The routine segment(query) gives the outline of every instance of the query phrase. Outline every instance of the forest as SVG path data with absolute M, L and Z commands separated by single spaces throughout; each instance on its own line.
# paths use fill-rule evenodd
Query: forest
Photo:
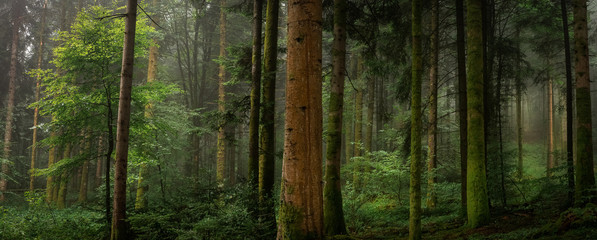
M 123 0 L 1 0 L 0 5 L 0 130 L 4 137 L 0 144 L 0 240 L 35 239 L 356 239 L 597 239 L 597 193 L 594 156 L 597 99 L 593 98 L 597 52 L 597 2 L 582 0 Z

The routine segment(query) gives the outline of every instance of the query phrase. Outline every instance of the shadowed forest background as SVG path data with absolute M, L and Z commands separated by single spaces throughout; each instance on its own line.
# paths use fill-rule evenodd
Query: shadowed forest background
M 597 239 L 597 193 L 594 162 L 597 104 L 591 80 L 597 71 L 594 58 L 597 53 L 597 2 L 582 0 L 313 0 L 309 1 L 289 0 L 4 0 L 0 4 L 0 128 L 2 135 L 0 162 L 0 239 Z

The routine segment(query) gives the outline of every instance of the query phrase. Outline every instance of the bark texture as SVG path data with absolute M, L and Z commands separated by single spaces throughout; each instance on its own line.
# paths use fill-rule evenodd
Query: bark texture
M 460 150 L 461 184 L 461 215 L 465 218 L 467 209 L 466 203 L 467 201 L 466 197 L 467 181 L 466 174 L 467 176 L 467 109 L 466 68 L 465 45 L 464 16 L 464 11 L 463 0 L 456 0 L 456 10 L 457 32 L 457 53 L 458 75 L 458 90 L 459 94 L 458 98 L 459 104 L 459 124 Z
M 437 128 L 438 82 L 439 31 L 439 0 L 432 0 L 431 21 L 431 45 L 430 68 L 429 73 L 430 77 L 429 82 L 429 109 L 428 148 L 428 175 L 426 208 L 431 209 L 436 208 L 437 200 L 436 192 L 434 186 L 437 181 L 437 178 L 435 174 L 435 169 L 437 165 Z
M 280 204 L 277 239 L 323 239 L 322 160 L 322 26 L 322 2 L 314 0 L 289 0 L 288 5 L 288 35 L 287 39 L 288 53 L 287 64 L 285 133 L 284 148 L 284 156 L 282 170 L 282 183 L 280 197 Z
M 251 106 L 250 112 L 249 133 L 249 148 L 248 171 L 248 179 L 254 192 L 257 192 L 259 175 L 259 123 L 260 109 L 261 87 L 261 50 L 262 40 L 261 36 L 262 30 L 262 0 L 253 0 L 253 27 L 252 32 L 253 36 L 252 51 L 252 67 L 251 71 L 252 75 L 250 100 Z
M 274 185 L 275 173 L 275 96 L 277 64 L 278 26 L 279 4 L 279 0 L 267 0 L 264 52 L 264 72 L 263 85 L 262 108 L 260 132 L 261 144 L 261 150 L 259 158 L 259 203 L 264 219 L 275 222 L 275 212 L 273 204 L 272 193 Z
M 422 170 L 421 155 L 421 89 L 423 68 L 422 49 L 422 16 L 423 0 L 412 0 L 412 62 L 411 111 L 411 143 L 410 150 L 411 152 L 409 200 L 410 207 L 409 212 L 409 240 L 417 240 L 421 239 L 421 174 Z
M 341 181 L 340 169 L 341 165 L 342 141 L 342 133 L 344 85 L 346 66 L 346 9 L 347 5 L 346 0 L 334 0 L 334 27 L 333 31 L 334 37 L 332 49 L 332 72 L 330 100 L 329 104 L 328 129 L 324 183 L 323 197 L 324 223 L 325 236 L 343 235 L 347 233 L 342 206 Z
M 482 2 L 481 0 L 467 0 L 467 38 L 468 52 L 467 67 L 468 71 L 467 76 L 467 119 L 468 123 L 467 130 L 468 134 L 467 165 L 467 205 L 468 227 L 475 228 L 485 225 L 489 222 L 489 211 L 486 178 L 485 155 L 484 104 L 484 96 L 483 57 Z
M 7 180 L 4 176 L 9 175 L 9 166 L 8 162 L 11 154 L 12 129 L 14 106 L 15 108 L 15 98 L 16 70 L 18 62 L 17 53 L 18 53 L 19 35 L 19 30 L 22 25 L 22 5 L 21 1 L 15 1 L 13 8 L 12 33 L 11 56 L 9 72 L 9 78 L 8 95 L 6 107 L 6 115 L 5 126 L 4 141 L 3 156 L 4 160 L 2 161 L 1 168 L 2 174 L 0 174 L 0 202 L 5 200 L 4 192 L 7 192 Z
M 576 141 L 576 175 L 575 198 L 576 205 L 581 206 L 589 202 L 595 202 L 595 181 L 593 159 L 592 132 L 591 111 L 590 80 L 588 39 L 587 16 L 587 0 L 573 0 L 574 35 L 576 91 L 577 134 Z
M 226 136 L 225 121 L 222 120 L 218 129 L 217 142 L 217 167 L 216 180 L 219 186 L 223 186 L 226 178 Z M 220 0 L 220 18 L 219 22 L 220 30 L 220 43 L 219 58 L 222 59 L 226 57 L 226 14 L 225 10 L 226 2 L 225 0 Z M 219 68 L 218 79 L 218 111 L 223 116 L 226 110 L 225 107 L 226 95 L 225 88 L 226 74 L 224 65 L 220 64 Z
M 137 4 L 137 0 L 128 0 L 125 27 L 125 34 L 123 46 L 123 55 L 121 75 L 120 90 L 117 126 L 116 146 L 115 163 L 113 212 L 112 218 L 111 237 L 112 240 L 121 239 L 128 239 L 128 229 L 126 219 L 126 191 L 127 169 L 129 138 L 130 115 L 131 109 L 131 97 L 134 59 L 134 45 L 136 28 Z

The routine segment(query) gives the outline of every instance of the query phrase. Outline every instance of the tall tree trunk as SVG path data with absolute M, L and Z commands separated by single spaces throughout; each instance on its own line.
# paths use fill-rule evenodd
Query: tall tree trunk
M 573 0 L 575 53 L 576 94 L 577 131 L 576 148 L 576 177 L 575 200 L 577 205 L 581 206 L 589 202 L 593 202 L 596 200 L 595 191 L 595 181 L 593 159 L 592 134 L 591 108 L 589 58 L 588 41 L 587 14 L 587 0 Z
M 12 128 L 13 114 L 15 105 L 16 71 L 18 60 L 17 56 L 19 39 L 19 29 L 21 28 L 23 19 L 22 14 L 22 1 L 16 1 L 13 5 L 12 35 L 11 54 L 11 58 L 9 74 L 9 78 L 8 95 L 6 109 L 5 129 L 3 155 L 4 161 L 2 161 L 1 168 L 2 174 L 0 174 L 0 203 L 6 199 L 4 194 L 7 190 L 7 180 L 5 176 L 8 176 L 9 172 L 9 166 L 8 162 L 11 155 Z
M 99 187 L 101 185 L 102 167 L 102 159 L 100 154 L 103 152 L 103 137 L 101 134 L 99 137 L 97 150 L 98 156 L 97 160 L 96 161 L 96 168 L 94 184 L 95 182 L 95 188 Z
M 35 173 L 35 169 L 37 152 L 37 137 L 38 113 L 38 107 L 36 106 L 34 110 L 33 129 L 32 143 L 31 150 L 30 178 L 29 191 L 34 192 Z M 38 51 L 37 68 L 41 69 L 43 58 L 44 34 L 45 27 L 46 23 L 47 1 L 48 0 L 44 0 L 39 36 L 40 40 L 39 41 Z M 36 81 L 35 102 L 39 101 L 40 95 L 40 88 L 41 76 L 38 74 L 36 77 Z
M 458 69 L 459 115 L 459 127 L 460 145 L 461 189 L 461 215 L 465 218 L 467 209 L 466 203 L 467 203 L 466 195 L 467 183 L 467 105 L 466 70 L 465 47 L 464 16 L 464 11 L 463 0 L 456 0 L 456 10 L 457 32 L 457 57 Z
M 567 143 L 566 150 L 567 176 L 568 184 L 568 207 L 574 202 L 574 191 L 575 187 L 574 176 L 573 142 L 573 107 L 572 72 L 570 46 L 568 24 L 568 12 L 566 8 L 566 0 L 560 0 L 561 8 L 564 40 L 566 75 L 566 145 Z
M 363 71 L 363 53 L 360 53 L 358 57 L 357 64 L 356 90 L 355 107 L 355 118 L 354 141 L 354 152 L 353 156 L 356 157 L 362 156 L 363 128 L 362 124 L 363 116 L 363 94 L 364 88 L 361 83 L 363 82 L 361 78 Z M 355 168 L 353 174 L 353 187 L 356 192 L 360 192 L 361 184 L 360 173 L 361 175 L 361 160 L 357 157 L 354 161 Z
M 517 177 L 521 180 L 524 174 L 523 163 L 523 137 L 522 139 L 523 132 L 522 109 L 522 81 L 520 73 L 521 67 L 520 69 L 521 56 L 520 52 L 521 52 L 520 44 L 517 44 L 516 65 L 515 83 L 516 85 L 516 110 L 517 132 Z M 520 31 L 516 31 L 516 38 L 520 40 Z
M 219 127 L 218 131 L 217 140 L 217 170 L 216 179 L 219 186 L 223 186 L 224 182 L 226 178 L 226 153 L 226 131 L 225 127 L 226 123 L 222 120 Z M 219 22 L 220 30 L 220 43 L 219 58 L 222 59 L 226 57 L 226 14 L 225 9 L 226 1 L 224 0 L 220 0 L 220 18 Z M 221 115 L 225 114 L 225 103 L 226 99 L 225 84 L 226 73 L 224 64 L 220 64 L 219 69 L 218 79 L 219 84 L 218 91 L 218 110 Z
M 145 179 L 149 173 L 148 171 L 148 167 L 146 163 L 142 163 L 139 167 L 139 174 L 137 184 L 135 203 L 135 209 L 139 210 L 147 207 L 147 198 L 145 195 L 148 190 L 149 186 L 145 181 Z M 147 83 L 150 84 L 157 80 L 158 46 L 157 39 L 154 38 L 149 48 L 148 66 L 147 75 Z M 150 103 L 145 106 L 145 117 L 150 119 L 153 115 L 152 110 L 152 103 Z M 153 0 L 152 3 L 153 7 L 158 8 L 158 4 L 157 0 Z M 153 21 L 151 25 L 153 28 L 157 28 L 157 24 Z M 194 135 L 194 139 L 197 139 L 196 135 Z M 154 20 L 157 18 L 154 14 Z M 192 151 L 196 152 L 197 148 Z
M 480 0 L 467 0 L 467 25 L 468 29 L 467 34 L 468 53 L 467 66 L 468 71 L 467 76 L 467 104 L 468 124 L 467 174 L 467 205 L 468 227 L 475 228 L 489 223 L 489 209 L 487 192 L 485 158 L 484 100 L 483 53 L 482 5 Z
M 324 183 L 323 195 L 324 225 L 325 236 L 345 235 L 346 231 L 345 221 L 342 206 L 341 181 L 340 168 L 341 164 L 342 142 L 342 130 L 344 94 L 344 81 L 346 69 L 346 13 L 347 5 L 346 0 L 334 0 L 334 37 L 332 51 L 332 72 L 330 100 L 329 104 L 328 129 Z
M 134 46 L 136 26 L 137 4 L 137 0 L 128 0 L 127 7 L 125 31 L 121 76 L 119 108 L 117 126 L 116 149 L 116 157 L 114 179 L 114 190 L 113 211 L 111 233 L 111 240 L 128 239 L 128 229 L 126 219 L 126 190 L 127 170 L 128 152 L 131 97 L 134 57 Z
M 284 150 L 284 156 L 282 170 L 282 183 L 280 197 L 280 204 L 277 239 L 323 239 L 322 164 L 322 64 L 322 1 L 312 1 L 290 0 L 288 4 L 288 29 L 287 44 L 288 48 L 286 94 L 286 108 Z
M 260 130 L 261 150 L 259 158 L 259 204 L 261 208 L 261 214 L 264 219 L 275 223 L 275 214 L 273 196 L 273 190 L 275 174 L 275 95 L 276 82 L 277 62 L 278 26 L 279 0 L 267 0 L 264 51 L 264 66 L 262 106 L 261 123 Z
M 409 200 L 410 209 L 409 210 L 409 240 L 417 240 L 421 239 L 421 174 L 422 170 L 421 153 L 421 89 L 423 68 L 422 49 L 422 16 L 423 0 L 412 0 L 412 75 L 411 98 L 411 141 L 410 152 L 411 152 Z
M 368 76 L 367 81 L 367 117 L 365 137 L 364 145 L 365 155 L 368 160 L 370 159 L 370 155 L 373 150 L 372 145 L 373 147 L 373 129 L 374 119 L 375 97 L 375 76 Z M 370 49 L 371 53 L 370 57 L 374 58 L 376 56 L 374 55 L 375 47 L 374 46 L 371 50 Z
M 549 123 L 548 130 L 548 148 L 547 171 L 547 175 L 549 178 L 552 174 L 552 171 L 555 165 L 554 158 L 554 118 L 553 87 L 553 80 L 551 76 L 550 70 L 548 70 L 548 125 Z
M 253 194 L 255 193 L 251 200 L 256 202 L 251 205 L 256 205 L 257 200 L 257 196 L 259 176 L 259 129 L 261 86 L 261 54 L 262 40 L 261 36 L 262 30 L 262 8 L 263 4 L 262 0 L 253 0 L 253 27 L 252 32 L 253 36 L 252 51 L 252 67 L 251 71 L 252 75 L 251 88 L 251 104 L 249 130 L 249 148 L 248 171 L 248 180 L 251 185 Z
M 429 115 L 428 142 L 428 178 L 426 207 L 432 209 L 436 207 L 437 202 L 437 198 L 434 185 L 437 181 L 437 178 L 435 174 L 435 169 L 437 165 L 437 111 L 438 103 L 437 99 L 438 87 L 439 39 L 439 0 L 432 0 L 431 21 L 431 45 L 430 72 Z

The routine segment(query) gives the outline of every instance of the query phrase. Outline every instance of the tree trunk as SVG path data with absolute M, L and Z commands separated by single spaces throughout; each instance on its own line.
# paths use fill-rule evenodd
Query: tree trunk
M 367 81 L 367 119 L 364 146 L 366 159 L 369 161 L 370 159 L 370 155 L 373 150 L 372 145 L 373 147 L 373 127 L 374 119 L 375 97 L 375 80 L 374 76 L 368 76 Z M 375 48 L 372 48 L 370 53 L 372 58 L 376 57 L 373 54 Z
M 324 226 L 325 236 L 343 235 L 347 234 L 342 206 L 341 181 L 340 169 L 341 165 L 342 141 L 342 133 L 344 85 L 344 80 L 346 69 L 346 11 L 347 5 L 346 0 L 334 0 L 334 37 L 332 51 L 332 72 L 330 100 L 329 104 L 328 129 L 325 172 L 323 194 Z
M 226 176 L 226 150 L 227 146 L 226 141 L 225 120 L 221 120 L 217 137 L 217 169 L 216 180 L 219 186 L 223 186 Z M 222 117 L 226 113 L 225 106 L 226 97 L 225 88 L 226 74 L 224 65 L 220 63 L 218 78 L 218 111 Z M 220 45 L 219 58 L 222 59 L 226 57 L 226 14 L 225 9 L 226 1 L 222 0 L 220 2 L 220 24 L 219 22 L 220 30 Z
M 119 108 L 117 126 L 115 171 L 114 176 L 114 190 L 113 211 L 111 233 L 111 240 L 128 239 L 128 229 L 126 219 L 126 190 L 127 170 L 130 116 L 131 108 L 131 96 L 134 60 L 134 45 L 136 25 L 137 5 L 137 0 L 128 0 L 127 7 L 124 43 L 123 46 L 123 55 L 121 75 L 120 94 Z
M 83 164 L 81 171 L 81 176 L 80 180 L 79 191 L 78 202 L 84 204 L 87 200 L 88 183 L 89 167 L 89 160 L 85 160 Z M 84 154 L 84 152 L 89 151 L 91 147 L 91 141 L 86 136 L 85 140 L 85 144 L 84 149 L 82 145 L 81 153 Z M 89 130 L 85 132 L 89 133 Z
M 322 176 L 322 52 L 322 1 L 311 1 L 289 0 L 288 5 L 288 31 L 287 44 L 288 48 L 286 94 L 286 108 L 284 150 L 284 157 L 282 169 L 282 183 L 280 197 L 280 204 L 277 239 L 323 239 Z
M 467 37 L 468 51 L 467 68 L 469 72 L 467 74 L 467 104 L 468 124 L 467 174 L 467 205 L 468 227 L 475 228 L 489 223 L 489 210 L 487 193 L 485 159 L 485 142 L 483 90 L 484 89 L 483 66 L 483 50 L 482 7 L 481 0 L 467 0 Z
M 464 11 L 463 0 L 456 0 L 457 39 L 457 52 L 459 100 L 459 127 L 460 145 L 461 189 L 461 214 L 463 217 L 467 215 L 467 207 L 466 205 L 467 201 L 466 197 L 467 181 L 466 174 L 467 176 L 467 106 L 466 69 L 465 48 L 464 15 Z
M 435 174 L 435 169 L 437 165 L 437 112 L 438 102 L 437 98 L 438 88 L 439 38 L 439 0 L 432 0 L 431 21 L 431 47 L 430 70 L 429 117 L 428 140 L 428 175 L 427 196 L 426 207 L 429 209 L 435 209 L 437 202 L 437 198 L 434 185 L 437 181 L 437 178 Z
M 566 145 L 567 143 L 566 150 L 567 176 L 568 184 L 568 207 L 574 202 L 574 191 L 575 187 L 574 176 L 573 142 L 573 107 L 572 72 L 570 46 L 568 24 L 568 12 L 566 8 L 566 0 L 561 0 L 560 2 L 561 6 L 564 41 L 566 74 Z
M 522 136 L 523 132 L 522 109 L 522 80 L 520 74 L 520 70 L 521 70 L 520 66 L 521 58 L 520 53 L 522 49 L 520 48 L 520 44 L 517 44 L 516 69 L 515 79 L 516 89 L 516 110 L 517 132 L 517 178 L 522 179 L 524 175 L 523 162 L 523 138 Z M 516 31 L 516 38 L 519 39 L 520 37 L 520 31 Z
M 9 166 L 8 162 L 10 158 L 11 154 L 12 129 L 13 115 L 15 105 L 16 71 L 18 60 L 17 56 L 19 39 L 19 30 L 22 25 L 22 5 L 21 1 L 16 1 L 13 5 L 12 35 L 11 54 L 11 58 L 9 74 L 9 78 L 8 95 L 6 109 L 5 129 L 3 155 L 4 161 L 2 161 L 1 168 L 2 174 L 0 174 L 0 203 L 6 199 L 4 194 L 7 190 L 7 180 L 5 176 L 8 176 L 9 172 Z
M 552 171 L 555 165 L 554 158 L 554 118 L 553 87 L 553 80 L 551 77 L 550 70 L 548 70 L 548 125 L 549 123 L 548 130 L 548 148 L 547 171 L 547 175 L 549 178 L 552 174 Z
M 54 190 L 56 183 L 55 185 L 54 179 L 55 177 L 51 175 L 47 177 L 46 188 L 46 202 L 49 203 L 53 202 L 54 196 Z M 54 164 L 56 156 L 56 148 L 55 146 L 51 146 L 49 150 L 48 157 L 48 168 L 49 168 Z M 51 138 L 55 138 L 56 134 L 54 130 L 51 130 L 50 137 Z
M 422 16 L 423 0 L 412 0 L 412 75 L 411 98 L 411 143 L 410 150 L 411 154 L 409 200 L 410 207 L 409 212 L 409 240 L 417 240 L 421 239 L 421 171 L 422 173 L 421 153 L 421 90 L 423 66 L 422 45 Z
M 258 189 L 259 179 L 259 129 L 261 86 L 261 54 L 262 40 L 261 36 L 262 30 L 262 0 L 253 0 L 253 27 L 252 32 L 253 36 L 252 53 L 252 67 L 251 71 L 252 75 L 251 88 L 251 104 L 249 130 L 249 148 L 248 171 L 248 179 L 253 193 L 257 193 Z M 257 194 L 251 200 L 257 202 Z M 256 203 L 251 204 L 256 206 Z
M 31 151 L 30 178 L 29 191 L 34 192 L 35 173 L 35 169 L 37 152 L 37 137 L 38 113 L 38 108 L 37 105 L 34 109 L 33 130 L 32 142 Z M 38 51 L 37 68 L 41 69 L 42 64 L 43 60 L 44 32 L 46 21 L 47 4 L 47 0 L 44 1 L 39 35 L 40 39 L 39 42 Z M 41 76 L 38 74 L 36 77 L 35 102 L 39 101 L 40 95 L 40 88 Z
M 148 167 L 146 163 L 142 163 L 139 167 L 139 173 L 136 192 L 135 205 L 135 209 L 139 210 L 147 207 L 147 199 L 145 195 L 148 190 L 149 186 L 145 183 L 145 179 L 149 173 L 148 172 Z M 157 39 L 154 38 L 149 48 L 148 66 L 147 75 L 147 83 L 150 84 L 156 80 L 157 76 L 158 49 Z M 152 110 L 152 103 L 150 103 L 145 106 L 145 117 L 150 119 L 153 115 Z M 158 6 L 157 0 L 153 0 L 152 3 L 153 7 L 157 8 Z M 152 22 L 151 26 L 154 28 L 158 27 L 155 22 Z M 192 149 L 196 156 L 197 149 Z M 195 140 L 197 139 L 196 135 L 193 135 Z M 155 14 L 154 16 L 154 20 L 156 19 Z
M 364 87 L 362 87 L 362 81 L 361 77 L 363 72 L 363 57 L 361 52 L 358 57 L 357 64 L 357 70 L 356 85 L 355 112 L 355 117 L 354 140 L 354 152 L 353 156 L 357 158 L 355 158 L 353 163 L 355 167 L 353 171 L 353 188 L 357 193 L 360 192 L 361 186 L 361 181 L 360 177 L 361 171 L 361 160 L 357 157 L 362 157 L 363 128 L 362 124 L 363 116 L 363 95 Z
M 264 66 L 262 106 L 261 123 L 260 130 L 261 150 L 259 158 L 259 203 L 261 210 L 261 214 L 264 219 L 275 223 L 275 218 L 274 201 L 272 200 L 275 175 L 275 100 L 276 77 L 277 67 L 278 22 L 279 8 L 279 0 L 267 0 L 264 52 Z
M 59 184 L 56 203 L 57 203 L 57 208 L 60 209 L 64 209 L 66 206 L 66 201 L 67 189 L 68 179 L 69 177 L 68 170 L 63 170 L 62 174 L 61 174 Z M 72 147 L 71 144 L 67 144 L 65 147 L 61 161 L 64 161 L 64 159 L 70 158 L 71 151 Z
M 586 0 L 573 0 L 574 26 L 575 55 L 576 93 L 577 131 L 576 148 L 576 181 L 575 196 L 576 205 L 582 206 L 589 202 L 594 202 L 596 198 L 595 193 L 595 183 L 593 159 L 592 134 L 591 109 L 590 82 L 587 18 L 587 5 Z

